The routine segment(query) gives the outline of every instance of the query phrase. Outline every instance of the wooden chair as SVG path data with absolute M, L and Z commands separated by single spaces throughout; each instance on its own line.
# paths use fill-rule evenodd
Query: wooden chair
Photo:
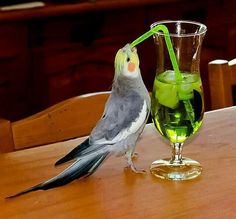
M 210 89 L 211 105 L 211 109 L 217 109 L 226 107 L 234 105 L 236 105 L 236 59 L 234 59 L 230 61 L 224 60 L 215 60 L 208 63 L 208 67 L 209 85 Z
M 97 92 L 99 93 L 94 93 L 71 98 L 52 106 L 45 110 L 29 117 L 12 123 L 8 120 L 0 119 L 0 152 L 6 152 L 23 149 L 40 145 L 66 140 L 77 137 L 88 135 L 99 119 L 102 115 L 105 103 L 111 92 Z

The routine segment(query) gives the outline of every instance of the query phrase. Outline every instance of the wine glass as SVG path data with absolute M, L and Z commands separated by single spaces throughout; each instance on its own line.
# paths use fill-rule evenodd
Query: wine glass
M 195 178 L 200 175 L 202 171 L 202 167 L 199 162 L 182 156 L 183 143 L 199 130 L 202 124 L 204 109 L 204 102 L 202 86 L 199 67 L 200 59 L 200 52 L 204 36 L 207 30 L 206 26 L 200 23 L 191 21 L 160 21 L 151 25 L 151 29 L 157 25 L 165 25 L 169 31 L 169 38 L 172 45 L 173 54 L 176 61 L 177 70 L 173 68 L 173 60 L 171 60 L 170 49 L 167 45 L 165 40 L 166 34 L 160 31 L 154 34 L 154 41 L 157 52 L 157 63 L 156 74 L 154 82 L 151 103 L 151 113 L 154 124 L 158 132 L 169 141 L 172 149 L 172 157 L 158 160 L 153 162 L 150 168 L 151 173 L 155 176 L 163 179 L 176 180 L 187 180 Z M 178 70 L 180 75 L 176 74 Z M 177 76 L 180 77 L 177 81 Z

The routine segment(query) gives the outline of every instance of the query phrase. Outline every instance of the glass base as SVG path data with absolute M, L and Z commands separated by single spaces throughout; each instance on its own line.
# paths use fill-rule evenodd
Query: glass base
M 189 158 L 182 158 L 182 162 L 181 163 L 177 162 L 172 162 L 168 159 L 157 160 L 153 162 L 150 168 L 151 173 L 156 177 L 163 179 L 173 180 L 177 181 L 184 180 L 188 180 L 193 179 L 197 177 L 201 174 L 202 170 L 202 167 L 199 162 L 196 161 Z

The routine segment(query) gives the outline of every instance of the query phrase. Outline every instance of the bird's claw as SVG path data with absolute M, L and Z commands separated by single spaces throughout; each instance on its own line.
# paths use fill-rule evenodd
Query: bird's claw
M 147 171 L 142 169 L 140 170 L 139 170 L 135 167 L 133 163 L 131 164 L 127 164 L 129 165 L 124 168 L 129 169 L 130 169 L 135 173 L 141 174 L 145 174 L 146 172 Z
M 147 172 L 144 170 L 137 170 L 134 164 L 132 159 L 135 158 L 139 157 L 138 156 L 138 153 L 134 152 L 135 153 L 131 153 L 131 151 L 128 151 L 126 154 L 127 161 L 128 165 L 129 166 L 125 167 L 130 169 L 135 173 L 141 173 L 143 174 Z
M 137 173 L 138 174 L 146 174 L 146 170 L 141 169 L 139 170 L 135 168 L 133 168 L 135 169 L 131 168 L 133 172 Z

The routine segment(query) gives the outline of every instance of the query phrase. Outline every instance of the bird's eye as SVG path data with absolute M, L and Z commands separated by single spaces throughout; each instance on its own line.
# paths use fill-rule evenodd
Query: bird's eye
M 130 60 L 130 58 L 128 56 L 126 60 L 128 63 Z

